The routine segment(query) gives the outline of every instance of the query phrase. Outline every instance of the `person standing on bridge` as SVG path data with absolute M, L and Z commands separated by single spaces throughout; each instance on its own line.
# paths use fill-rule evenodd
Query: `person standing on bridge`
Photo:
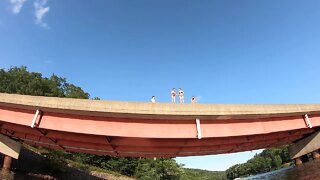
M 196 104 L 197 102 L 196 98 L 194 97 L 196 96 L 192 96 L 191 101 L 192 104 Z
M 152 103 L 156 103 L 156 101 L 155 96 L 152 96 L 151 101 Z
M 176 91 L 174 87 L 171 92 L 171 95 L 172 103 L 175 103 L 176 101 Z
M 183 92 L 182 88 L 179 88 L 178 94 L 179 96 L 180 103 L 184 103 L 184 90 Z

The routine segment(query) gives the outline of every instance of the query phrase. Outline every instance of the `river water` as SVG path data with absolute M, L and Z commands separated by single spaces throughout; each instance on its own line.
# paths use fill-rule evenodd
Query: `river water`
M 298 166 L 292 166 L 288 167 L 275 171 L 267 173 L 257 175 L 246 178 L 243 178 L 243 180 L 320 180 L 320 159 L 318 159 L 303 164 Z

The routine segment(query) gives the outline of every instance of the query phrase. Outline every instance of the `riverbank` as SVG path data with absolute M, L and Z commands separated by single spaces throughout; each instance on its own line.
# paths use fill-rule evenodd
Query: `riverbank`
M 29 146 L 24 146 L 21 150 L 19 159 L 13 161 L 12 166 L 12 171 L 18 174 L 22 174 L 31 178 L 32 177 L 40 179 L 77 179 L 102 180 L 100 179 L 117 180 L 134 180 L 134 178 L 127 177 L 118 173 L 95 167 L 83 164 L 67 159 L 62 160 L 58 158 L 59 154 L 55 154 L 49 153 L 46 149 L 40 148 L 36 148 Z
M 57 151 L 39 147 L 39 148 L 31 147 L 33 146 L 24 145 L 20 152 L 20 156 L 18 160 L 14 160 L 12 164 L 12 171 L 2 170 L 0 171 L 0 175 L 1 179 L 13 180 L 22 179 L 38 180 L 42 179 L 51 180 L 61 179 L 68 180 L 80 179 L 89 180 L 100 180 L 104 179 L 111 180 L 135 180 L 135 178 L 126 176 L 116 172 L 104 169 L 78 162 L 68 159 L 66 155 L 67 153 L 63 151 Z M 206 180 L 217 179 L 222 180 L 226 179 L 225 172 L 221 171 L 211 171 L 196 169 L 182 168 L 178 179 L 185 180 L 194 180 L 201 179 Z M 149 177 L 145 176 L 141 179 L 162 179 L 164 178 L 149 176 Z M 149 172 L 144 172 L 147 174 Z

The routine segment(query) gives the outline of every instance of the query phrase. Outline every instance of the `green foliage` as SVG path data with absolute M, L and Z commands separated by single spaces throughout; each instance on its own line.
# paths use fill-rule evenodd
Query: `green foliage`
M 289 162 L 291 161 L 288 152 L 288 148 L 287 146 L 283 146 L 279 148 L 274 148 L 266 149 L 262 152 L 260 154 L 256 155 L 251 159 L 247 161 L 247 163 L 235 165 L 226 170 L 226 175 L 228 179 L 234 179 L 240 177 L 244 177 L 261 173 L 263 173 L 275 170 L 281 168 L 283 163 Z
M 45 155 L 49 158 L 57 162 L 61 162 L 65 164 L 72 162 L 73 164 L 82 169 L 85 169 L 86 167 L 93 166 L 105 170 L 109 171 L 113 171 L 127 176 L 135 177 L 142 180 L 150 180 L 148 179 L 157 180 L 179 180 L 184 173 L 182 166 L 177 164 L 175 160 L 171 158 L 158 158 L 155 160 L 152 158 L 145 158 L 115 157 L 100 155 L 94 155 L 82 153 L 67 153 L 67 152 L 48 149 L 41 153 Z
M 246 173 L 243 172 L 247 172 L 242 170 L 240 172 L 239 170 L 239 166 L 242 164 L 237 164 L 232 166 L 226 170 L 226 175 L 228 179 L 235 179 L 235 178 L 243 176 L 241 175 Z
M 12 67 L 8 70 L 0 69 L 0 92 L 5 93 L 12 93 L 28 95 L 41 96 L 61 97 L 74 98 L 78 98 L 87 99 L 89 98 L 89 94 L 83 91 L 81 88 L 67 82 L 65 78 L 61 78 L 54 74 L 50 78 L 42 77 L 42 73 L 33 72 L 29 72 L 25 66 L 20 67 Z
M 177 180 L 181 178 L 181 175 L 185 172 L 182 168 L 182 166 L 178 165 L 174 159 L 170 158 L 158 158 L 155 160 L 151 158 L 143 158 L 138 162 L 138 166 L 136 170 L 135 177 L 142 180 L 147 180 L 151 179 L 158 180 Z
M 174 159 L 170 158 L 158 158 L 155 160 L 152 158 L 144 158 L 120 157 L 115 157 L 99 155 L 92 155 L 81 153 L 73 153 L 71 158 L 73 161 L 80 162 L 84 164 L 92 165 L 100 168 L 117 172 L 121 174 L 146 180 L 150 179 L 161 180 L 172 179 L 172 180 L 176 179 L 180 179 L 181 175 L 183 174 L 183 170 L 181 166 L 176 163 Z
M 181 180 L 200 180 L 198 179 L 205 180 L 224 180 L 226 179 L 226 175 L 225 172 L 221 171 L 209 171 L 205 170 L 195 169 L 184 168 L 184 172 L 186 172 L 182 175 Z

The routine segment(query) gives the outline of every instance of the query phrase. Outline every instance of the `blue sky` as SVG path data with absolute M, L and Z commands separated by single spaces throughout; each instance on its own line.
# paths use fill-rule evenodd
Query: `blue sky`
M 144 0 L 103 1 L 93 0 L 81 1 L 69 0 L 65 1 L 41 0 L 1 0 L 0 5 L 0 68 L 6 68 L 13 66 L 27 65 L 30 71 L 37 71 L 49 76 L 54 73 L 81 87 L 95 97 L 110 100 L 133 101 L 149 101 L 151 96 L 155 95 L 158 102 L 170 102 L 170 89 L 183 87 L 188 102 L 191 96 L 198 96 L 198 103 L 259 103 L 318 103 L 320 99 L 320 86 L 319 82 L 320 72 L 320 1 L 316 0 L 301 1 L 297 0 L 273 0 L 257 1 L 253 0 L 233 1 L 229 0 L 221 1 L 204 0 L 200 1 L 170 0 L 154 1 Z M 185 158 L 177 158 L 178 162 L 184 163 L 188 167 L 216 170 L 223 170 L 233 164 L 246 161 L 256 152 L 246 152 L 238 154 Z

